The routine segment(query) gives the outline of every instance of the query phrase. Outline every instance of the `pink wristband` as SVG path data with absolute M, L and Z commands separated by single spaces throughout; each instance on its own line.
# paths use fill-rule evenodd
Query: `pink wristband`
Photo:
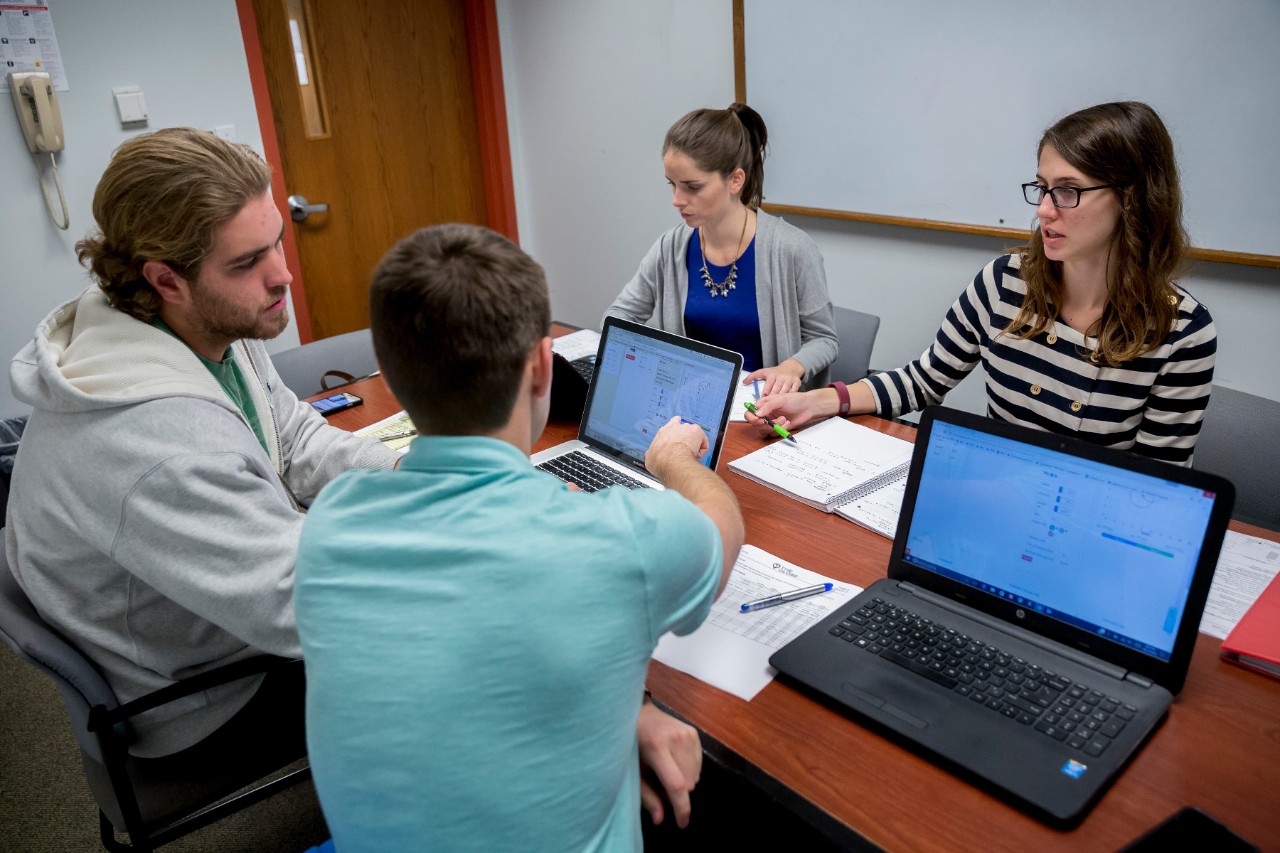
M 839 398 L 839 415 L 844 416 L 848 415 L 851 405 L 849 392 L 844 382 L 837 381 L 830 383 L 829 387 L 835 389 Z

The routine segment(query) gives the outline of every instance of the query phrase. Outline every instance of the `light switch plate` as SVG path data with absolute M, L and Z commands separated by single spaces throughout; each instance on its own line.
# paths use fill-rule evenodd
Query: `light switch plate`
M 119 118 L 122 124 L 133 124 L 147 121 L 148 113 L 143 93 L 140 87 L 136 86 L 116 87 L 112 89 Z

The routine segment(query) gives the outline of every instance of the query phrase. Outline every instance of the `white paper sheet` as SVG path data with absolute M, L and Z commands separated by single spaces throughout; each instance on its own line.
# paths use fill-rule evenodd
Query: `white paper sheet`
M 746 408 L 744 404 L 748 402 L 754 402 L 759 399 L 760 381 L 756 380 L 746 385 L 738 384 L 730 413 L 730 422 L 745 422 Z
M 749 702 L 777 673 L 767 662 L 770 655 L 861 591 L 861 587 L 838 582 L 797 566 L 750 545 L 743 546 L 722 596 L 715 602 L 705 623 L 685 638 L 668 633 L 661 638 L 652 658 Z M 834 584 L 832 591 L 749 613 L 739 612 L 742 603 L 828 581 Z
M 416 428 L 405 411 L 400 412 L 373 424 L 355 431 L 355 435 L 365 437 L 375 437 L 399 434 Z M 383 445 L 402 454 L 407 453 L 409 445 L 415 436 L 409 436 L 383 441 Z
M 797 443 L 775 442 L 729 463 L 731 470 L 812 506 L 828 511 L 855 487 L 864 486 L 896 469 L 904 470 L 912 458 L 913 445 L 909 442 L 840 418 L 833 418 L 796 434 Z
M 55 33 L 47 0 L 3 0 L 0 4 L 0 93 L 10 92 L 7 74 L 11 72 L 38 72 L 49 73 L 56 92 L 69 92 L 69 85 L 57 38 Z
M 905 473 L 901 478 L 861 498 L 836 508 L 836 513 L 889 539 L 894 539 L 905 494 L 906 478 Z
M 592 330 L 584 329 L 553 339 L 553 351 L 571 362 L 583 357 L 596 355 L 599 347 L 600 334 Z
M 1223 544 L 1199 629 L 1203 632 L 1223 640 L 1280 570 L 1280 543 L 1228 531 Z

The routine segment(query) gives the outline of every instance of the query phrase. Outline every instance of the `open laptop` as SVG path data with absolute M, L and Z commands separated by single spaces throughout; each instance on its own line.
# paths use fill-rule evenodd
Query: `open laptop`
M 785 678 L 928 750 L 952 772 L 1003 791 L 1050 823 L 1076 823 L 1164 716 L 1184 683 L 1211 579 L 1232 509 L 1235 489 L 1223 478 L 950 409 L 932 406 L 921 419 L 888 574 L 769 659 Z
M 589 492 L 619 484 L 630 488 L 663 487 L 644 467 L 644 454 L 658 429 L 675 415 L 700 426 L 708 437 L 709 450 L 701 461 L 714 471 L 719 461 L 742 362 L 738 353 L 610 316 L 604 324 L 577 439 L 533 455 L 533 464 Z

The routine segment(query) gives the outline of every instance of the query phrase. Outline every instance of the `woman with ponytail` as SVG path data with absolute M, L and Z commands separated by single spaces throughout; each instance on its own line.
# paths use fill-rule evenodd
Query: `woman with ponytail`
M 1144 103 L 1120 102 L 1097 105 L 1066 116 L 1046 130 L 1037 148 L 1038 166 L 1035 180 L 1021 185 L 1026 202 L 1036 206 L 1037 221 L 1027 245 L 990 263 L 952 306 L 932 346 L 906 367 L 866 378 L 847 388 L 840 382 L 810 393 L 777 396 L 759 403 L 760 412 L 786 428 L 834 415 L 876 413 L 892 417 L 936 403 L 979 362 L 985 367 L 989 416 L 1189 466 L 1211 388 L 1216 350 L 1216 331 L 1208 310 L 1173 280 L 1183 269 L 1188 240 L 1182 225 L 1182 201 L 1172 139 L 1157 113 Z
M 761 394 L 778 394 L 826 384 L 828 367 L 838 353 L 822 257 L 814 241 L 798 229 L 760 210 L 767 131 L 763 120 L 752 108 L 736 103 L 724 110 L 700 109 L 687 114 L 670 128 L 663 143 L 664 172 L 683 222 L 660 237 L 606 314 L 654 326 L 743 353 L 746 382 L 761 380 Z

